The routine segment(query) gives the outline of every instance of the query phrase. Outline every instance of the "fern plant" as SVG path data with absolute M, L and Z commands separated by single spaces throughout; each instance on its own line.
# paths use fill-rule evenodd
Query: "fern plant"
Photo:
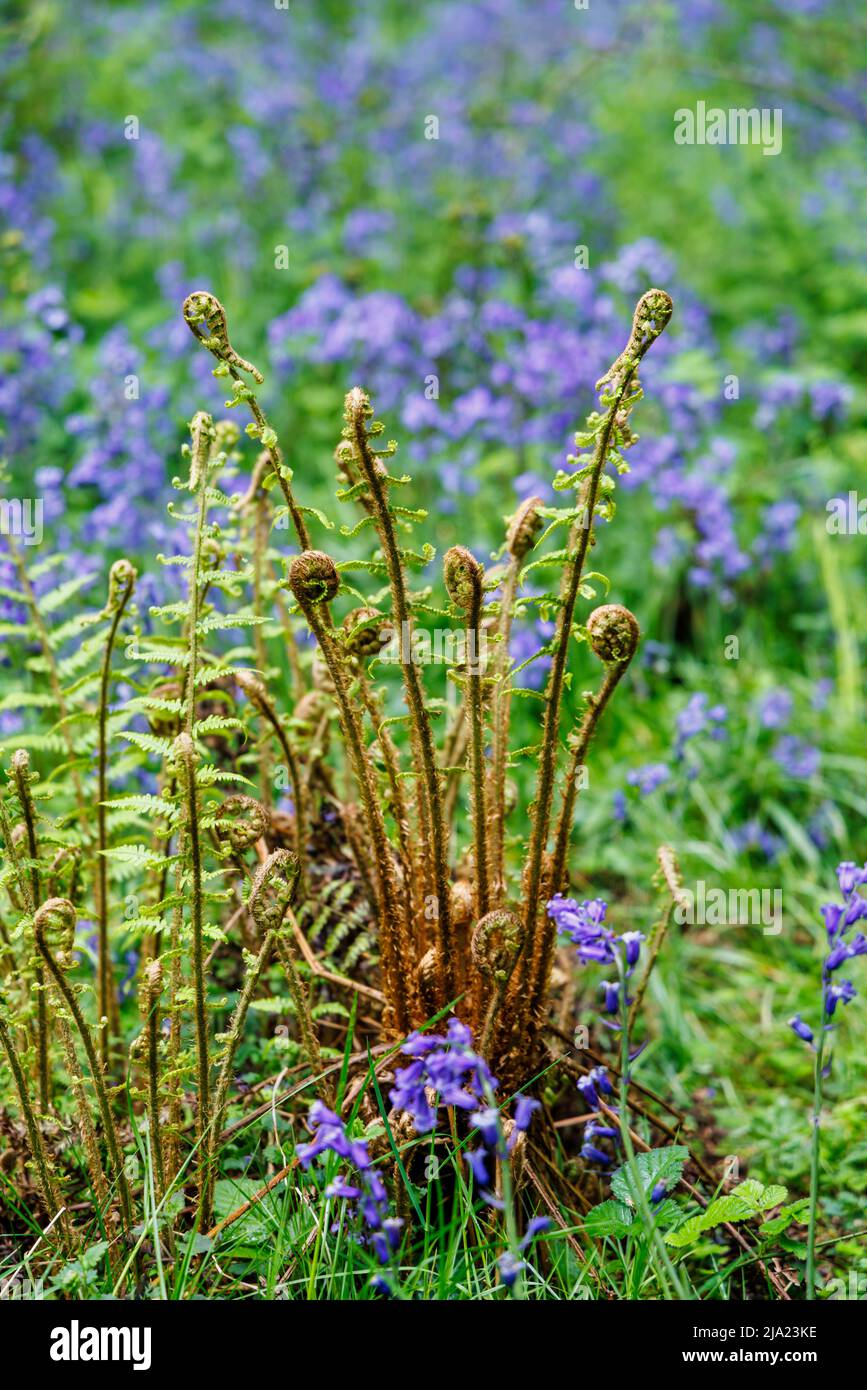
M 126 559 L 111 568 L 106 606 L 52 626 L 52 617 L 86 587 L 82 576 L 43 591 L 52 564 L 31 571 L 13 550 L 24 621 L 13 634 L 29 652 L 20 704 L 43 718 L 12 752 L 0 812 L 4 854 L 0 1033 L 44 1208 L 70 1250 L 86 1236 L 63 1212 L 76 1170 L 50 1153 L 44 1135 L 60 1112 L 59 1068 L 70 1074 L 84 1165 L 118 1289 L 133 1277 L 142 1252 L 135 1218 L 140 1202 L 124 1105 L 146 1132 L 153 1177 L 151 1201 L 162 1213 L 169 1247 L 189 1211 L 200 1234 L 210 1229 L 228 1111 L 240 1100 L 233 1068 L 251 1018 L 268 1018 L 269 1003 L 290 1014 L 293 1053 L 310 1089 L 335 1100 L 334 1067 L 343 1056 L 340 1098 L 357 1094 L 370 1057 L 398 1055 L 408 1035 L 451 1013 L 468 1026 L 502 1098 L 532 1086 L 554 1059 L 549 1002 L 557 925 L 544 908 L 570 882 L 573 811 L 589 746 L 639 643 L 637 619 L 616 603 L 583 612 L 605 577 L 586 568 L 599 518 L 613 518 L 615 482 L 634 437 L 629 419 L 641 398 L 639 365 L 672 316 L 670 297 L 654 288 L 639 300 L 626 347 L 598 384 L 599 406 L 579 433 L 573 469 L 555 480 L 569 504 L 551 509 L 530 498 L 506 522 L 503 546 L 490 568 L 460 544 L 443 555 L 441 589 L 427 579 L 434 548 L 412 540 L 426 513 L 409 505 L 410 485 L 363 389 L 348 392 L 336 454 L 341 525 L 298 501 L 291 466 L 255 394 L 263 375 L 231 346 L 225 310 L 207 291 L 188 296 L 183 317 L 232 390 L 225 407 L 249 411 L 247 431 L 261 446 L 250 480 L 243 480 L 239 427 L 196 413 L 171 515 L 185 538 L 175 554 L 158 556 L 166 575 L 182 579 L 183 594 L 141 613 L 136 604 L 137 575 Z M 554 635 L 538 654 L 551 657 L 538 746 L 514 748 L 510 715 L 525 691 L 509 650 L 513 619 L 532 605 L 555 622 Z M 572 660 L 584 643 L 602 668 L 598 693 L 586 695 L 563 747 Z M 529 758 L 537 768 L 526 843 L 509 794 L 509 772 Z M 135 953 L 140 1031 L 133 1036 L 119 1003 L 118 964 L 124 952 Z M 420 657 L 431 634 L 449 637 L 448 691 Z M 546 576 L 544 592 L 530 596 L 523 587 L 530 574 Z M 314 546 L 313 527 L 351 552 Z M 401 692 L 384 678 L 397 665 Z

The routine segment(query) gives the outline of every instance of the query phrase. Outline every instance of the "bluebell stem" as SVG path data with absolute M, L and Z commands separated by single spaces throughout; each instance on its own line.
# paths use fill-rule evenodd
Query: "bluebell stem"
M 824 1080 L 830 1067 L 825 1061 L 826 1038 L 833 1028 L 838 1005 L 851 1003 L 857 993 L 850 979 L 837 980 L 836 973 L 845 963 L 867 953 L 867 938 L 862 931 L 849 938 L 848 933 L 858 921 L 867 919 L 867 900 L 856 890 L 867 882 L 867 864 L 860 867 L 850 860 L 838 865 L 837 874 L 842 902 L 826 903 L 821 909 L 825 925 L 829 950 L 823 963 L 821 1018 L 815 1031 L 797 1015 L 789 1020 L 789 1027 L 814 1050 L 814 1099 L 812 1121 L 806 1295 L 808 1301 L 815 1298 L 816 1267 L 815 1254 L 819 1181 L 821 1114 Z
M 605 1107 L 619 1118 L 619 1129 L 636 1205 L 650 1244 L 656 1252 L 661 1266 L 661 1276 L 671 1284 L 678 1299 L 687 1295 L 658 1231 L 638 1172 L 629 1121 L 629 1029 L 631 1000 L 627 993 L 628 981 L 638 964 L 643 933 L 628 931 L 618 936 L 605 925 L 607 906 L 603 899 L 587 900 L 580 904 L 559 894 L 548 903 L 548 913 L 557 926 L 566 932 L 576 946 L 581 963 L 614 964 L 618 979 L 602 983 L 607 1012 L 618 1020 L 608 1025 L 620 1032 L 620 1067 L 619 1108 Z M 578 1081 L 578 1086 L 591 1109 L 599 1108 L 599 1090 L 608 1095 L 613 1089 L 604 1068 L 599 1067 Z M 591 1141 L 604 1129 L 593 1120 L 586 1131 L 582 1155 L 591 1161 L 607 1165 L 610 1157 Z

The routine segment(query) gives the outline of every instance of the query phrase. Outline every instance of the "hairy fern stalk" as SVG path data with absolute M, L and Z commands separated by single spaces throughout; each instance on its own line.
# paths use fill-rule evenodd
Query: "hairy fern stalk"
M 641 397 L 639 364 L 672 315 L 669 296 L 654 288 L 640 299 L 625 349 L 598 384 L 599 404 L 578 436 L 573 469 L 554 480 L 567 505 L 549 508 L 534 497 L 505 519 L 504 543 L 488 569 L 461 544 L 446 551 L 439 589 L 418 579 L 435 552 L 411 539 L 426 514 L 409 505 L 409 485 L 364 390 L 349 391 L 336 455 L 339 500 L 353 517 L 338 528 L 349 555 L 339 556 L 333 520 L 299 502 L 290 463 L 257 398 L 262 376 L 230 343 L 226 312 L 210 292 L 189 295 L 183 317 L 231 392 L 226 407 L 251 416 L 246 428 L 261 450 L 251 479 L 243 480 L 239 426 L 198 412 L 171 514 L 186 542 L 159 562 L 181 580 L 178 598 L 143 611 L 136 604 L 137 571 L 123 559 L 110 572 L 105 606 L 56 624 L 54 616 L 85 588 L 84 576 L 51 586 L 57 558 L 29 570 L 16 554 L 22 620 L 15 635 L 29 653 L 22 703 L 34 712 L 34 728 L 7 752 L 8 784 L 0 797 L 3 911 L 0 915 L 0 1042 L 9 1061 L 10 1097 L 26 1131 L 32 1173 L 55 1240 L 72 1254 L 86 1237 L 67 1209 L 84 1172 L 119 1290 L 134 1277 L 140 1244 L 136 1212 L 162 1212 L 173 1236 L 185 1222 L 209 1231 L 229 1110 L 243 1099 L 235 1077 L 253 1011 L 286 1017 L 274 1054 L 312 1094 L 332 1100 L 341 1058 L 399 1049 L 404 1036 L 451 1012 L 467 1024 L 504 1092 L 531 1085 L 543 1061 L 556 936 L 544 904 L 571 881 L 573 812 L 585 755 L 639 641 L 638 624 L 619 604 L 588 610 L 598 578 L 586 569 L 599 517 L 612 518 L 615 480 L 633 440 L 629 417 Z M 510 721 L 522 684 L 509 650 L 513 617 L 535 604 L 554 619 L 539 745 L 515 750 Z M 79 1170 L 49 1140 L 67 1075 L 72 1083 L 85 1162 Z M 584 642 L 599 665 L 598 691 L 583 698 L 572 730 L 565 700 L 573 658 Z M 530 767 L 537 781 L 528 821 L 510 805 L 510 771 Z M 124 993 L 138 997 L 139 1034 L 124 1036 L 120 975 L 125 954 L 133 961 Z M 451 665 L 425 664 L 424 653 L 446 632 Z M 545 593 L 530 597 L 523 586 L 531 572 L 545 575 Z M 136 1176 L 135 1144 L 151 1178 Z

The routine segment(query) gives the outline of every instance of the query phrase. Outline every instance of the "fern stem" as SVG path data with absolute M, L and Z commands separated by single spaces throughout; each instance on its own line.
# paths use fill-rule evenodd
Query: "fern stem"
M 484 730 L 482 658 L 480 635 L 484 570 L 469 550 L 456 545 L 445 554 L 444 561 L 445 585 L 450 598 L 465 615 L 465 664 L 468 695 L 466 709 L 470 730 L 470 758 L 475 880 L 475 906 L 477 919 L 482 917 L 489 911 L 489 864 L 484 745 Z
M 160 1107 L 159 1027 L 160 998 L 163 986 L 162 966 L 159 960 L 151 960 L 146 965 L 140 990 L 140 1010 L 143 1015 L 146 1058 L 148 1125 L 156 1175 L 156 1201 L 160 1201 L 166 1190 L 166 1183 L 161 1130 Z
M 498 679 L 494 701 L 492 742 L 491 793 L 491 858 L 494 892 L 499 901 L 505 892 L 505 809 L 511 697 L 511 673 L 508 659 L 514 607 L 521 559 L 512 555 L 502 588 L 500 621 L 498 625 L 499 649 L 495 655 L 494 674 Z
M 37 946 L 72 1017 L 84 1047 L 101 1116 L 105 1135 L 120 1196 L 124 1232 L 127 1237 L 131 1235 L 133 1224 L 133 1206 L 119 1141 L 102 1068 L 91 1034 L 75 994 L 46 940 L 45 933 L 50 921 L 59 918 L 70 945 L 75 924 L 75 908 L 66 899 L 51 899 L 41 906 L 34 918 L 34 928 Z
M 440 984 L 440 1004 L 444 1006 L 454 998 L 456 984 L 455 955 L 456 943 L 451 925 L 447 835 L 443 810 L 443 801 L 430 720 L 421 681 L 411 648 L 411 617 L 401 557 L 384 483 L 370 444 L 365 421 L 372 412 L 368 399 L 357 387 L 347 395 L 346 416 L 357 458 L 369 492 L 376 526 L 388 571 L 395 623 L 399 637 L 400 662 L 414 737 L 413 743 L 418 758 L 429 810 L 430 851 L 436 900 L 437 967 Z
M 41 901 L 41 882 L 38 861 L 38 844 L 36 828 L 36 812 L 30 788 L 29 755 L 26 750 L 17 750 L 10 761 L 11 771 L 26 830 L 30 863 L 28 899 L 31 915 L 35 914 Z M 49 1050 L 50 1027 L 41 961 L 37 957 L 34 963 L 34 979 L 37 1007 L 37 1059 L 40 1105 L 43 1111 L 47 1111 L 52 1101 Z
M 294 498 L 288 478 L 284 476 L 286 469 L 283 453 L 253 392 L 244 382 L 241 373 L 245 373 L 261 384 L 264 378 L 258 370 L 234 351 L 229 340 L 226 313 L 220 301 L 209 292 L 197 291 L 187 297 L 183 306 L 184 318 L 193 334 L 217 359 L 231 378 L 244 388 L 238 393 L 238 400 L 245 400 L 256 424 L 260 437 L 270 457 L 273 472 L 282 491 L 301 549 L 310 549 L 310 539 L 302 511 Z M 274 437 L 267 443 L 269 432 Z M 199 331 L 202 324 L 207 332 Z
M 397 749 L 384 722 L 382 710 L 372 690 L 365 672 L 361 669 L 359 677 L 360 694 L 382 754 L 391 798 L 391 807 L 397 830 L 407 917 L 413 924 L 417 923 L 421 909 L 416 900 L 413 850 L 408 812 L 400 781 Z
M 207 1176 L 205 1164 L 205 1146 L 210 1114 L 210 1067 L 206 993 L 204 969 L 202 862 L 198 814 L 195 747 L 188 734 L 181 733 L 175 744 L 184 792 L 186 820 L 184 841 L 191 874 L 191 924 L 192 928 L 198 1100 L 196 1111 L 196 1128 L 200 1157 L 199 1182 L 202 1229 L 206 1227 L 209 1214 L 207 1207 Z
M 321 1052 L 310 1005 L 308 992 L 304 988 L 297 966 L 294 947 L 288 937 L 281 933 L 277 938 L 277 948 L 279 959 L 284 970 L 296 1013 L 302 1045 L 312 1075 L 317 1076 L 323 1072 Z M 327 1103 L 330 1103 L 331 1088 L 328 1080 L 323 1075 L 319 1086 Z
M 209 1223 L 209 1213 L 213 1204 L 213 1192 L 223 1124 L 228 1102 L 228 1093 L 235 1056 L 241 1040 L 250 1004 L 262 973 L 273 953 L 277 930 L 272 928 L 266 934 L 254 963 L 246 971 L 243 986 L 235 1008 L 227 1035 L 223 1057 L 215 1088 L 212 1111 L 213 1121 L 208 1136 L 207 1182 L 200 1203 L 199 1231 L 205 1231 Z
M 262 681 L 245 673 L 239 673 L 236 678 L 238 684 L 273 731 L 285 759 L 291 783 L 295 814 L 294 819 L 293 835 L 300 868 L 302 895 L 308 891 L 306 860 L 309 829 L 309 816 L 308 793 L 297 756 L 273 704 Z
M 570 538 L 570 558 L 564 576 L 564 589 L 556 625 L 553 660 L 545 694 L 545 710 L 539 771 L 537 779 L 529 847 L 524 873 L 525 928 L 528 946 L 522 971 L 525 984 L 539 972 L 541 945 L 539 925 L 542 919 L 541 886 L 544 854 L 547 845 L 553 799 L 562 700 L 573 618 L 591 534 L 592 525 L 577 525 Z M 615 418 L 628 383 L 626 378 L 606 414 L 604 426 L 597 440 L 591 472 L 585 494 L 585 517 L 591 522 L 598 495 L 599 481 L 604 467 Z
M 165 1082 L 168 1095 L 168 1139 L 165 1158 L 165 1170 L 167 1182 L 172 1183 L 180 1170 L 180 1135 L 182 1112 L 182 1093 L 180 1071 L 182 1012 L 180 997 L 183 980 L 181 938 L 183 919 L 183 877 L 186 858 L 183 829 L 178 836 L 178 861 L 175 877 L 176 902 L 172 909 L 169 950 L 171 965 L 169 980 L 169 1009 L 170 1027 Z
M 568 875 L 566 864 L 578 788 L 577 783 L 579 771 L 584 767 L 587 752 L 603 712 L 614 691 L 625 668 L 610 668 L 606 673 L 598 693 L 589 696 L 580 728 L 572 749 L 566 776 L 564 794 L 555 832 L 555 845 L 548 889 L 551 894 L 563 891 Z
M 49 1216 L 54 1223 L 61 1214 L 62 1208 L 39 1127 L 30 1100 L 26 1080 L 11 1032 L 4 1016 L 0 1011 L 0 1042 L 6 1055 L 13 1078 L 28 1137 L 31 1154 L 35 1165 L 39 1189 Z M 68 1248 L 72 1249 L 73 1243 L 65 1211 L 61 1219 L 61 1226 Z
M 109 1187 L 99 1151 L 97 1137 L 85 1088 L 83 1072 L 76 1053 L 70 1028 L 66 1020 L 55 1009 L 57 1026 L 78 1118 L 78 1125 L 86 1158 L 88 1171 L 95 1196 L 104 1214 L 110 1206 Z
M 610 382 L 610 401 L 597 431 L 592 459 L 583 488 L 583 513 L 570 534 L 568 562 L 564 571 L 554 643 L 554 655 L 546 689 L 542 745 L 528 853 L 523 876 L 527 949 L 519 974 L 519 987 L 538 977 L 547 927 L 541 899 L 543 861 L 548 841 L 559 740 L 560 715 L 574 613 L 592 532 L 601 479 L 615 427 L 626 429 L 626 420 L 620 412 L 642 358 L 669 321 L 672 309 L 670 297 L 662 291 L 649 290 L 637 304 L 628 346 L 597 385 L 597 389 Z M 524 1021 L 534 1027 L 535 1019 L 528 1013 Z
M 333 684 L 345 740 L 361 797 L 375 858 L 380 921 L 380 939 L 386 991 L 394 1012 L 393 1026 L 402 1033 L 408 1029 L 410 1014 L 410 967 L 412 963 L 408 927 L 397 899 L 391 851 L 379 802 L 373 772 L 364 742 L 360 720 L 349 698 L 340 652 L 322 620 L 318 605 L 335 594 L 339 581 L 333 562 L 320 552 L 307 552 L 292 561 L 289 571 L 290 586 L 319 645 Z
M 97 816 L 98 852 L 97 856 L 98 912 L 98 1005 L 100 1017 L 107 1020 L 99 1038 L 103 1064 L 108 1067 L 112 1041 L 117 1015 L 117 999 L 112 973 L 108 928 L 107 814 L 105 804 L 108 798 L 107 773 L 107 727 L 112 655 L 119 625 L 135 586 L 136 572 L 127 560 L 120 560 L 111 569 L 107 611 L 112 615 L 101 664 L 98 715 L 98 793 Z
M 512 627 L 516 597 L 522 563 L 533 542 L 541 522 L 538 510 L 542 505 L 542 499 L 534 496 L 524 501 L 510 521 L 506 539 L 506 546 L 509 560 L 502 588 L 497 635 L 499 639 L 493 662 L 493 676 L 496 681 L 493 722 L 490 812 L 491 818 L 491 862 L 495 896 L 499 901 L 505 893 L 506 884 L 505 861 L 506 773 L 508 758 L 512 687 L 510 653 Z

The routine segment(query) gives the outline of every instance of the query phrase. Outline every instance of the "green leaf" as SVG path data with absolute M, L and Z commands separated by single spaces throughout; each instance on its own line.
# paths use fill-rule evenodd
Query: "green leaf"
M 728 1194 L 714 1200 L 705 1211 L 689 1219 L 680 1227 L 666 1236 L 666 1242 L 676 1248 L 683 1248 L 692 1244 L 705 1232 L 723 1224 L 732 1224 L 749 1219 L 780 1204 L 787 1196 L 787 1188 L 778 1185 L 764 1186 L 755 1179 L 747 1179 Z
M 624 1203 L 609 1199 L 596 1206 L 588 1213 L 585 1223 L 585 1230 L 587 1234 L 597 1238 L 607 1236 L 622 1237 L 627 1234 L 634 1218 L 631 1208 Z
M 684 1146 L 673 1145 L 637 1154 L 635 1159 L 639 1180 L 647 1196 L 657 1183 L 664 1181 L 669 1188 L 679 1181 L 684 1165 L 689 1157 L 689 1150 Z M 626 1164 L 612 1174 L 611 1188 L 614 1195 L 630 1205 L 634 1205 L 633 1194 L 633 1182 Z

